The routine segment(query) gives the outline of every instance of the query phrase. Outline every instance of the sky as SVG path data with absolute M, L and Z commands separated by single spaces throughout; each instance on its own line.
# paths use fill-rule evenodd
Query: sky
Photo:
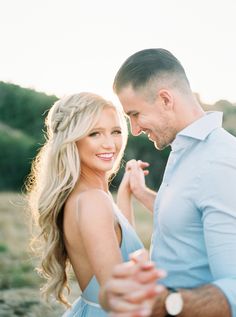
M 148 48 L 161 47 L 168 49 L 180 60 L 185 69 L 193 91 L 199 94 L 202 101 L 211 104 L 223 98 L 236 104 L 236 0 L 96 0 L 0 0 L 0 80 L 17 84 L 60 97 L 72 93 L 83 91 L 91 91 L 110 99 L 115 99 L 112 89 L 112 85 L 115 74 L 125 59 L 137 51 Z

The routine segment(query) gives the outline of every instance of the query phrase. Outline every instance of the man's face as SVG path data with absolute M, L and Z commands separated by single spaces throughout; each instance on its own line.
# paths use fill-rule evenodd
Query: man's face
M 142 132 L 146 134 L 150 140 L 154 142 L 156 148 L 161 150 L 168 146 L 174 139 L 177 133 L 174 123 L 174 116 L 173 111 L 164 106 L 164 101 L 159 94 L 152 102 L 147 100 L 142 93 L 134 91 L 132 87 L 128 86 L 119 93 L 118 97 L 122 105 L 125 112 L 128 116 L 130 121 L 131 128 L 131 132 L 134 136 L 138 136 Z

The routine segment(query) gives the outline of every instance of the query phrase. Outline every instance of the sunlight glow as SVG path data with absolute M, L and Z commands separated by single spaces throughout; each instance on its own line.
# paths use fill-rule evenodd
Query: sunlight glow
M 94 1 L 90 0 L 42 0 L 38 1 L 26 0 L 17 1 L 13 0 L 1 2 L 0 19 L 1 40 L 0 61 L 0 80 L 7 81 L 59 96 L 80 91 L 92 91 L 111 99 L 113 99 L 112 84 L 116 71 L 128 56 L 141 49 L 153 47 L 163 47 L 172 51 L 182 63 L 185 68 L 193 90 L 200 94 L 201 100 L 208 103 L 213 103 L 220 99 L 226 99 L 231 102 L 236 103 L 235 75 L 236 71 L 235 13 L 236 4 L 234 0 L 217 1 L 169 0 L 150 0 L 146 1 L 124 0 L 117 1 L 107 0 Z

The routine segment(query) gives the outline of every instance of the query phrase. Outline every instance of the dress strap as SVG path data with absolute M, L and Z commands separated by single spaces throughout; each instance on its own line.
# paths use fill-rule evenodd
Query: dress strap
M 86 299 L 82 296 L 81 295 L 81 299 L 86 303 L 89 305 L 102 309 L 100 305 L 97 303 L 90 301 Z

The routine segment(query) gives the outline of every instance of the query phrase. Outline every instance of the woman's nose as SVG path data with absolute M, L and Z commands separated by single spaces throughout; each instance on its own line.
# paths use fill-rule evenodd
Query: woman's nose
M 115 143 L 114 144 L 114 140 L 112 136 L 108 136 L 104 138 L 103 143 L 103 147 L 108 148 L 113 148 Z

